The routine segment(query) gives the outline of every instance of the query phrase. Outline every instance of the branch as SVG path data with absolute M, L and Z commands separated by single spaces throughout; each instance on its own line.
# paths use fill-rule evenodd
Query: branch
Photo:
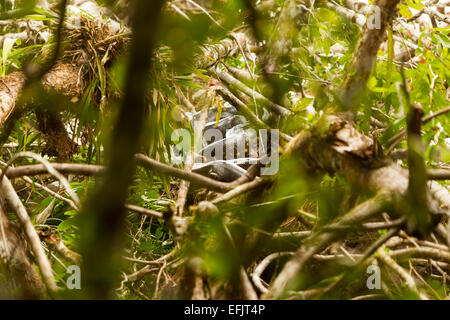
M 75 203 L 78 209 L 80 201 L 76 193 L 74 192 L 66 178 L 51 166 L 49 162 L 44 159 L 40 156 L 31 152 L 20 152 L 11 158 L 7 163 L 5 167 L 0 175 L 0 182 L 5 174 L 5 170 L 7 170 L 16 159 L 23 157 L 29 157 L 37 161 L 42 163 L 42 164 L 50 174 L 54 176 L 64 187 Z
M 133 25 L 133 38 L 130 45 L 130 50 L 125 82 L 124 96 L 118 111 L 118 116 L 110 139 L 115 145 L 109 145 L 107 158 L 108 164 L 101 183 L 89 197 L 86 205 L 81 216 L 82 233 L 81 252 L 83 256 L 86 295 L 92 298 L 108 298 L 112 292 L 112 286 L 119 274 L 120 257 L 117 248 L 123 225 L 125 200 L 135 167 L 133 156 L 139 149 L 141 135 L 148 103 L 146 99 L 146 92 L 150 85 L 148 70 L 152 67 L 153 62 L 152 58 L 158 35 L 156 30 L 164 2 L 163 0 L 153 1 L 138 0 L 133 2 L 134 6 Z
M 275 299 L 282 298 L 288 290 L 295 290 L 298 285 L 298 278 L 299 274 L 307 262 L 313 255 L 317 253 L 330 243 L 343 234 L 339 231 L 333 231 L 325 232 L 321 231 L 314 234 L 306 240 L 296 252 L 294 256 L 284 266 L 281 272 L 276 278 L 270 288 L 265 298 L 271 298 Z M 388 193 L 381 193 L 376 196 L 358 205 L 336 221 L 330 224 L 330 226 L 337 229 L 350 225 L 355 225 L 362 222 L 387 209 L 392 201 L 392 196 Z
M 219 79 L 238 90 L 243 92 L 250 97 L 256 100 L 256 102 L 268 108 L 280 116 L 285 117 L 292 115 L 293 113 L 289 110 L 271 101 L 258 92 L 250 88 L 240 81 L 231 75 L 228 71 L 224 70 L 219 70 L 216 67 L 213 72 L 218 75 Z
M 416 248 L 408 248 L 389 251 L 389 255 L 399 261 L 403 261 L 416 258 L 432 259 L 438 261 L 442 261 L 450 264 L 450 252 L 442 250 L 435 248 L 430 248 L 418 247 Z
M 252 274 L 252 280 L 254 284 L 259 290 L 262 293 L 267 293 L 268 289 L 262 284 L 261 275 L 274 259 L 280 258 L 284 256 L 291 256 L 295 254 L 292 252 L 277 252 L 269 255 L 262 260 L 255 268 Z
M 391 138 L 390 138 L 386 144 L 387 146 L 386 150 L 387 148 L 386 154 L 389 154 L 394 148 L 403 138 L 406 134 L 406 130 L 401 130 L 398 134 Z M 449 112 L 450 112 L 450 107 L 446 107 L 446 108 L 441 109 L 434 113 L 430 115 L 429 115 L 422 120 L 422 125 L 423 125 L 429 122 L 433 119 L 439 116 L 444 115 Z
M 159 219 L 163 219 L 164 217 L 164 215 L 162 213 L 144 208 L 135 205 L 127 204 L 124 207 L 128 210 L 141 214 L 143 214 L 147 216 L 152 217 Z
M 206 123 L 211 100 L 209 98 L 208 101 L 200 113 L 199 118 L 195 123 L 194 132 L 194 146 L 193 150 L 191 149 L 187 155 L 184 169 L 187 173 L 191 171 L 195 160 L 195 152 L 201 148 L 202 136 Z M 175 206 L 175 216 L 182 216 L 187 196 L 189 190 L 190 182 L 185 180 L 182 180 L 179 187 L 178 195 Z
M 55 231 L 49 228 L 50 230 L 41 231 L 41 237 L 50 247 L 54 249 L 66 259 L 79 266 L 82 262 L 82 257 L 76 252 L 66 247 L 61 238 L 55 235 Z
M 450 170 L 448 169 L 428 169 L 427 172 L 427 176 L 429 180 L 450 180 Z
M 221 192 L 226 192 L 242 184 L 252 180 L 258 172 L 259 167 L 251 166 L 245 174 L 235 181 L 227 183 L 218 181 L 193 172 L 188 172 L 184 170 L 167 165 L 152 159 L 142 154 L 136 154 L 135 157 L 139 165 L 152 170 L 160 174 L 164 174 L 185 180 L 196 184 L 201 187 L 205 187 L 214 191 Z M 99 176 L 103 175 L 105 171 L 105 167 L 101 165 L 75 164 L 59 163 L 51 163 L 50 166 L 62 174 L 68 174 L 90 176 Z M 27 165 L 15 167 L 8 167 L 5 171 L 5 175 L 11 179 L 26 176 L 40 175 L 49 173 L 48 169 L 41 163 L 36 165 Z
M 22 104 L 18 102 L 20 95 L 27 86 L 27 79 L 25 73 L 21 72 L 15 72 L 0 78 L 0 129 L 2 129 L 0 141 L 5 141 L 12 127 L 14 120 L 23 112 L 22 108 L 17 107 Z M 52 94 L 57 93 L 66 97 L 79 99 L 84 89 L 84 81 L 79 78 L 80 67 L 74 65 L 69 63 L 58 63 L 47 73 L 42 77 L 41 84 L 46 92 Z
M 14 299 L 18 293 L 20 298 L 31 299 L 43 299 L 48 298 L 45 285 L 34 266 L 30 260 L 30 249 L 27 243 L 26 237 L 20 228 L 15 224 L 9 221 L 3 205 L 4 199 L 0 196 L 0 265 L 1 269 L 6 271 L 7 283 L 11 283 L 15 293 L 11 292 Z
M 383 248 L 379 248 L 377 251 L 377 256 L 381 261 L 383 263 L 405 280 L 406 282 L 407 287 L 418 297 L 419 297 L 423 300 L 428 300 L 428 298 L 418 290 L 415 282 L 411 275 L 407 272 L 393 260 L 390 256 L 386 254 Z
M 216 44 L 210 44 L 202 46 L 202 54 L 195 55 L 194 62 L 194 66 L 198 69 L 208 69 L 215 64 L 220 60 L 224 58 L 233 55 L 237 51 L 238 47 L 236 41 L 240 43 L 242 47 L 245 47 L 247 42 L 247 38 L 245 34 L 241 33 L 237 33 L 233 35 L 233 39 L 229 38 L 223 40 Z
M 424 157 L 424 148 L 421 136 L 421 132 L 422 116 L 424 112 L 422 108 L 417 105 L 411 103 L 410 97 L 405 78 L 403 68 L 401 69 L 402 81 L 399 87 L 399 98 L 400 102 L 403 106 L 404 110 L 408 110 L 407 119 L 408 156 L 409 183 L 408 186 L 408 205 L 409 209 L 407 225 L 409 232 L 413 230 L 418 230 L 424 235 L 431 226 L 432 221 L 427 202 L 427 178 Z
M 363 29 L 361 38 L 357 47 L 350 66 L 347 71 L 347 75 L 341 88 L 341 99 L 345 108 L 352 110 L 356 110 L 356 100 L 360 94 L 364 91 L 371 72 L 376 60 L 378 49 L 384 40 L 386 29 L 389 24 L 392 20 L 396 7 L 400 0 L 393 0 L 389 1 L 377 0 L 374 4 L 380 8 L 380 25 L 375 27 L 369 28 L 367 23 Z
M 376 154 L 372 140 L 362 135 L 345 119 L 333 115 L 323 117 L 312 130 L 299 133 L 294 139 L 285 146 L 283 156 L 297 156 L 302 158 L 308 170 L 319 170 L 333 174 L 337 173 L 343 177 L 355 187 L 376 191 L 392 192 L 397 197 L 402 197 L 407 195 L 409 182 L 406 170 Z M 443 213 L 450 212 L 450 197 L 448 191 L 437 183 L 428 183 L 429 189 L 428 206 L 432 213 L 438 215 Z
M 4 197 L 14 210 L 23 228 L 42 275 L 45 284 L 50 295 L 54 296 L 58 290 L 53 274 L 51 265 L 44 251 L 37 233 L 31 221 L 27 212 L 20 199 L 16 193 L 10 181 L 4 176 L 0 185 L 0 189 Z
M 329 0 L 326 4 L 327 7 L 335 11 L 339 14 L 347 18 L 362 27 L 366 24 L 366 19 L 365 14 L 373 14 L 367 6 L 364 15 L 354 10 L 354 6 L 351 6 L 351 8 L 346 8 L 336 4 L 330 1 Z M 416 44 L 406 40 L 402 37 L 394 35 L 392 39 L 400 44 L 404 45 L 407 49 L 395 55 L 395 61 L 403 61 L 406 55 L 413 56 L 415 51 L 418 47 Z M 405 28 L 412 35 L 415 41 L 420 37 L 416 35 L 414 28 L 410 28 L 408 24 L 404 25 L 396 25 L 392 28 L 397 32 L 402 32 Z
M 243 102 L 231 92 L 224 86 L 218 86 L 217 90 L 222 97 L 231 104 L 236 107 L 238 111 L 242 114 L 254 125 L 258 128 L 262 128 L 270 130 L 272 128 L 267 124 L 265 123 L 255 115 L 253 111 Z M 292 137 L 280 131 L 280 136 L 283 140 L 287 142 L 293 139 Z
M 188 172 L 184 170 L 172 167 L 154 160 L 142 154 L 136 154 L 135 157 L 139 165 L 156 171 L 159 173 L 168 175 L 176 177 L 196 184 L 202 187 L 205 187 L 214 191 L 223 192 L 229 191 L 235 187 L 240 185 L 254 178 L 255 174 L 248 171 L 246 172 L 249 174 L 245 174 L 236 180 L 228 183 L 224 182 L 217 181 L 201 175 L 192 172 Z M 251 168 L 256 169 L 252 165 L 249 169 Z

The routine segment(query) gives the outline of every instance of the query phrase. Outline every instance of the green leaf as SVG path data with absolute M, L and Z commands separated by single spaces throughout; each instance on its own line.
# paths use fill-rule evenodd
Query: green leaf
M 10 38 L 6 37 L 8 38 L 5 38 L 3 43 L 2 58 L 2 69 L 1 76 L 3 76 L 6 74 L 6 70 L 8 59 L 9 56 L 15 43 L 16 43 L 17 39 Z
M 163 228 L 158 228 L 155 233 L 154 235 L 157 240 L 160 240 L 164 234 L 164 233 L 162 229 Z
M 302 111 L 303 110 L 312 103 L 314 99 L 312 98 L 307 97 L 299 99 L 295 106 L 294 106 L 293 110 L 294 112 L 298 111 Z
M 418 2 L 416 1 L 418 0 L 406 0 L 406 2 L 408 5 L 410 7 L 416 10 L 422 10 L 424 6 L 422 3 Z
M 441 161 L 445 163 L 450 163 L 450 148 L 447 147 L 443 144 L 441 144 L 440 153 Z
M 36 14 L 33 14 L 25 16 L 25 18 L 30 19 L 41 21 L 50 21 L 53 19 L 49 17 L 44 15 Z
M 412 17 L 413 16 L 412 13 L 409 8 L 405 5 L 400 3 L 401 4 L 398 4 L 399 11 L 402 16 L 408 19 Z
M 151 251 L 155 248 L 155 244 L 151 241 L 147 241 L 149 242 L 143 242 L 139 244 L 138 249 L 141 251 Z
M 75 222 L 74 219 L 67 219 L 59 224 L 57 230 L 60 231 L 64 231 L 68 230 L 71 226 L 73 226 Z
M 439 39 L 438 40 L 442 45 L 446 47 L 450 47 L 450 38 L 446 35 L 443 33 L 439 33 L 441 32 L 437 33 L 436 34 Z

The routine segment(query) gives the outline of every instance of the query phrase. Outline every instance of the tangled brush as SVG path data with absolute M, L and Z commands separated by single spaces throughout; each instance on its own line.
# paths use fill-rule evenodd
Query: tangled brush
M 66 38 L 65 45 L 67 46 L 64 52 L 63 60 L 73 63 L 77 65 L 89 66 L 88 73 L 98 73 L 98 68 L 106 65 L 123 51 L 129 39 L 125 33 L 117 33 L 110 28 L 107 24 L 101 21 L 82 16 L 79 20 L 77 27 L 66 29 Z

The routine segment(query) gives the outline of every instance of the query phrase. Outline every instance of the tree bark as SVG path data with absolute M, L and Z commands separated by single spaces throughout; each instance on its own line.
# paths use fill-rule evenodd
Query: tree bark
M 364 90 L 376 60 L 378 50 L 385 38 L 386 28 L 391 22 L 396 10 L 397 5 L 400 0 L 379 0 L 374 3 L 380 10 L 380 26 L 369 26 L 367 22 L 362 31 L 362 35 L 359 42 L 353 59 L 347 71 L 347 75 L 341 89 L 342 90 L 341 99 L 343 104 L 346 109 L 356 109 L 355 105 L 358 97 Z
M 41 299 L 49 298 L 47 297 L 45 286 L 30 259 L 31 253 L 25 236 L 19 226 L 9 221 L 5 208 L 6 208 L 4 199 L 0 197 L 0 270 L 5 271 L 2 273 L 9 276 L 5 283 L 0 284 L 0 298 Z

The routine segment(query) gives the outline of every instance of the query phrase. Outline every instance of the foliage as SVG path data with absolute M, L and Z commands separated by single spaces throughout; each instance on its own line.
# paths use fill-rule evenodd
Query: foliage
M 170 134 L 179 128 L 194 129 L 189 119 L 191 111 L 180 96 L 188 97 L 198 112 L 203 107 L 201 97 L 213 84 L 216 77 L 212 71 L 195 67 L 195 57 L 204 54 L 203 45 L 216 44 L 226 38 L 243 30 L 252 41 L 216 63 L 221 72 L 226 64 L 252 76 L 242 80 L 248 87 L 294 112 L 293 116 L 282 118 L 278 125 L 280 131 L 290 135 L 316 127 L 323 115 L 339 111 L 338 94 L 361 35 L 360 27 L 328 7 L 307 8 L 308 1 L 300 1 L 305 8 L 300 25 L 289 42 L 287 53 L 280 53 L 271 47 L 282 33 L 291 34 L 288 30 L 279 30 L 279 24 L 287 1 L 199 1 L 198 6 L 180 0 L 169 2 L 158 30 L 158 46 L 154 54 L 154 63 L 149 73 L 153 87 L 145 93 L 149 104 L 141 151 L 162 162 L 171 163 L 173 145 Z M 226 214 L 224 221 L 214 216 L 195 223 L 186 241 L 180 244 L 165 220 L 127 211 L 122 242 L 125 248 L 122 272 L 129 277 L 148 265 L 149 270 L 136 280 L 114 279 L 119 299 L 139 299 L 173 297 L 173 290 L 182 276 L 178 268 L 189 256 L 200 257 L 204 262 L 205 273 L 226 289 L 224 282 L 234 276 L 238 265 L 247 265 L 283 248 L 295 249 L 298 245 L 298 239 L 268 245 L 252 256 L 240 256 L 234 253 L 236 246 L 258 247 L 247 234 L 248 230 L 264 233 L 318 230 L 371 196 L 370 191 L 354 195 L 350 183 L 339 176 L 311 175 L 299 167 L 300 159 L 285 159 L 272 191 L 257 191 L 226 204 L 220 210 Z M 406 141 L 395 143 L 395 137 L 405 129 L 407 112 L 399 102 L 398 83 L 402 81 L 401 68 L 404 68 L 412 101 L 422 106 L 427 117 L 449 106 L 450 60 L 450 27 L 420 28 L 412 67 L 395 60 L 394 46 L 382 45 L 362 99 L 358 101 L 356 112 L 356 127 L 383 147 L 386 156 L 407 147 Z M 61 114 L 70 138 L 77 146 L 72 162 L 82 164 L 105 164 L 105 148 L 112 145 L 111 132 L 124 91 L 128 62 L 126 54 L 129 32 L 121 32 L 114 43 L 120 42 L 126 49 L 107 46 L 89 51 L 85 42 L 88 32 L 99 36 L 91 38 L 94 44 L 111 36 L 97 33 L 98 21 L 91 17 L 84 17 L 83 28 L 65 31 L 73 41 L 67 44 L 62 59 L 87 62 L 90 71 L 84 70 L 87 83 L 80 98 Z M 50 186 L 62 197 L 69 196 L 51 176 L 32 177 L 32 184 L 16 178 L 15 188 L 33 219 L 48 207 L 52 212 L 45 224 L 74 252 L 80 251 L 80 213 L 65 202 L 56 198 L 35 184 Z M 180 180 L 138 167 L 127 197 L 127 203 L 166 214 L 176 206 Z M 426 168 L 448 168 L 450 161 L 450 118 L 446 115 L 434 118 L 422 126 L 424 149 Z M 36 116 L 31 108 L 15 124 L 1 152 L 4 163 L 18 152 L 31 151 L 40 154 L 46 142 L 38 128 Z M 5 76 L 39 61 L 54 39 L 45 44 L 5 38 L 1 50 L 0 76 Z M 335 262 L 328 264 L 318 259 L 309 265 L 303 283 L 305 290 L 325 287 L 336 279 L 345 267 Z M 353 232 L 349 238 L 326 252 L 337 255 L 342 246 L 358 251 L 369 243 L 386 235 L 386 229 L 368 232 Z M 21 3 L 15 5 L 24 11 L 11 18 L 41 21 L 50 31 L 56 27 L 59 16 L 55 10 L 33 9 Z M 64 288 L 67 277 L 66 269 L 72 262 L 57 252 L 51 250 L 50 258 L 58 285 Z M 443 298 L 449 295 L 448 288 L 429 273 L 418 286 L 429 296 Z M 70 176 L 70 185 L 84 202 L 97 181 L 92 177 Z M 348 279 L 348 290 L 331 292 L 329 297 L 343 299 L 369 293 L 360 284 L 361 278 Z M 406 0 L 399 4 L 399 14 L 409 20 L 423 6 L 422 1 Z M 199 201 L 207 199 L 206 192 L 191 185 L 186 207 L 198 205 Z M 417 298 L 394 279 L 390 298 L 400 299 Z M 119 16 L 127 16 L 127 1 L 100 1 Z M 282 258 L 261 276 L 268 284 L 282 268 Z M 257 115 L 263 115 L 263 107 L 247 96 L 249 108 Z M 169 254 L 175 254 L 168 264 L 145 264 Z M 15 166 L 36 163 L 28 158 L 14 162 Z M 216 94 L 211 105 L 223 105 L 223 98 Z M 255 6 L 258 16 L 253 18 L 247 2 Z M 34 104 L 45 103 L 37 90 Z M 2 14 L 12 9 L 2 0 Z M 407 159 L 399 159 L 398 165 L 407 168 Z M 267 59 L 276 64 L 273 70 L 266 67 Z M 44 155 L 49 162 L 58 161 L 53 155 Z M 11 34 L 11 30 L 3 28 L 0 34 Z M 257 46 L 261 39 L 270 45 Z M 374 119 L 384 126 L 373 126 Z M 386 297 L 387 293 L 379 290 L 380 297 Z M 448 179 L 440 184 L 448 188 Z M 279 223 L 276 227 L 271 226 L 274 219 Z

